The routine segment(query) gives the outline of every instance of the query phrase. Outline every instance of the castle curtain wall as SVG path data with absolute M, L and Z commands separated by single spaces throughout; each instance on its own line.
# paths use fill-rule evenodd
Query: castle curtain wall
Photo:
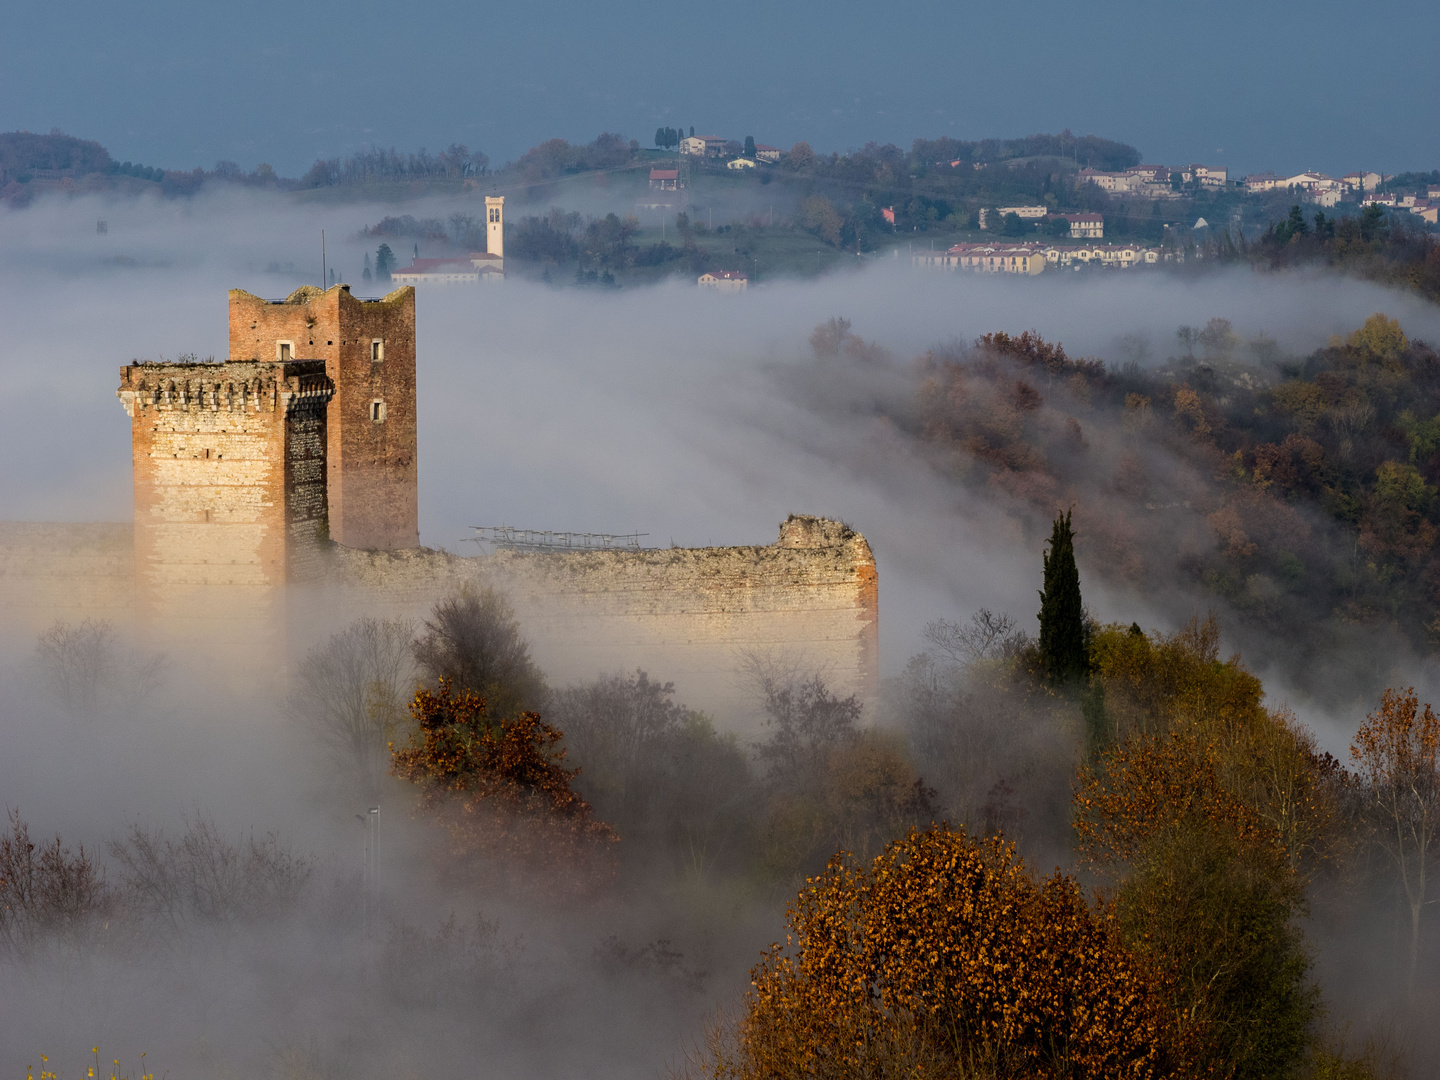
M 337 551 L 323 602 L 315 608 L 348 617 L 364 614 L 423 619 L 435 602 L 470 583 L 495 586 L 509 596 L 540 665 L 559 683 L 643 668 L 658 678 L 675 682 L 682 698 L 693 707 L 713 710 L 725 729 L 754 731 L 755 714 L 742 670 L 752 658 L 822 673 L 833 690 L 875 703 L 879 686 L 878 578 L 874 556 L 864 537 L 834 521 L 792 516 L 775 545 L 552 554 L 509 552 L 467 558 L 425 549 L 400 552 Z

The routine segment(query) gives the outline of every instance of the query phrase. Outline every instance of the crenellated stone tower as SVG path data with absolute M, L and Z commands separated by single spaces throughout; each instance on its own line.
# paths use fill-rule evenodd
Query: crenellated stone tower
M 350 548 L 394 550 L 418 547 L 415 291 L 405 286 L 376 301 L 354 298 L 346 284 L 326 290 L 304 285 L 282 301 L 266 300 L 236 288 L 229 293 L 229 341 L 231 361 L 282 362 L 293 358 L 320 359 L 335 389 L 328 410 L 326 461 L 330 538 Z
M 121 369 L 118 396 L 131 420 L 135 510 L 134 531 L 137 594 L 144 608 L 180 618 L 210 609 L 216 596 L 224 596 L 232 618 L 263 617 L 274 609 L 277 586 L 316 580 L 323 572 L 328 533 L 324 468 L 328 409 L 334 387 L 318 359 L 259 362 L 132 364 Z

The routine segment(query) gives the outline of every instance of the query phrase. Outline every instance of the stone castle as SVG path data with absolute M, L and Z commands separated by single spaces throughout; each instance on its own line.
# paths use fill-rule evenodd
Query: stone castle
M 694 705 L 735 698 L 737 666 L 747 653 L 776 653 L 825 671 L 837 689 L 873 698 L 878 686 L 878 582 L 874 558 L 864 537 L 836 521 L 791 515 L 773 545 L 724 548 L 596 551 L 564 553 L 502 551 L 469 559 L 418 546 L 415 290 L 405 286 L 378 300 L 360 300 L 341 284 L 326 290 L 307 286 L 276 302 L 233 289 L 229 298 L 229 359 L 222 363 L 137 363 L 121 368 L 118 396 L 131 422 L 134 476 L 134 526 L 0 523 L 0 604 L 12 628 L 32 633 L 58 619 L 97 617 L 148 626 L 174 644 L 233 655 L 237 645 L 263 668 L 283 670 L 303 648 L 359 614 L 420 617 L 440 598 L 471 580 L 493 583 L 507 592 L 543 666 L 564 679 L 641 666 L 674 682 Z

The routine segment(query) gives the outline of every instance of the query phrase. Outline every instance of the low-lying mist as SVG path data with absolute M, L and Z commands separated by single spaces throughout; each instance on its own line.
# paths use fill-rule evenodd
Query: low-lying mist
M 58 834 L 125 880 L 116 848 L 136 827 L 223 864 L 272 834 L 309 869 L 304 895 L 280 917 L 165 915 L 188 921 L 182 930 L 149 909 L 134 941 L 63 939 L 13 969 L 25 979 L 0 990 L 0 1067 L 17 1075 L 43 1052 L 69 1076 L 90 1048 L 159 1070 L 303 1077 L 431 1073 L 442 1067 L 535 1078 L 565 1072 L 621 1076 L 662 1069 L 708 1009 L 744 990 L 746 968 L 779 933 L 783 907 L 766 883 L 711 884 L 647 869 L 581 914 L 550 897 L 446 883 L 432 872 L 446 842 L 424 822 L 410 820 L 403 784 L 385 781 L 381 904 L 364 934 L 362 804 L 327 781 L 328 758 L 285 714 L 285 681 L 227 697 L 207 670 L 166 669 L 155 694 L 79 717 L 47 695 L 35 667 L 33 633 L 8 628 L 0 664 L 0 804 L 21 810 L 38 845 Z M 1176 352 L 1176 327 L 1224 317 L 1244 339 L 1268 334 L 1283 355 L 1303 356 L 1383 309 L 1414 339 L 1440 342 L 1440 311 L 1405 293 L 1331 276 L 1135 271 L 1008 280 L 913 271 L 902 255 L 813 281 L 759 280 L 746 295 L 718 296 L 683 282 L 607 293 L 510 280 L 485 287 L 420 288 L 417 303 L 421 543 L 468 555 L 470 525 L 644 534 L 652 547 L 771 543 L 788 512 L 839 517 L 866 535 L 880 563 L 882 675 L 897 678 L 925 644 L 926 623 L 992 608 L 1033 634 L 1042 540 L 1008 502 L 947 481 L 892 418 L 914 410 L 916 355 L 990 332 L 1034 330 L 1078 356 L 1160 367 Z M 320 277 L 320 239 L 357 294 L 367 243 L 357 234 L 395 206 L 317 204 L 234 191 L 179 201 L 52 199 L 0 213 L 0 319 L 7 331 L 0 416 L 0 516 L 9 520 L 124 521 L 131 517 L 130 425 L 114 397 L 118 366 L 133 359 L 226 356 L 226 289 L 277 297 Z M 1172 631 L 1218 604 L 1185 580 L 1153 592 L 1111 585 L 1081 558 L 1086 603 L 1097 619 Z M 1272 700 L 1289 697 L 1325 749 L 1341 756 L 1359 719 L 1351 702 L 1287 665 L 1282 649 L 1263 675 Z M 1014 721 L 1024 746 L 1012 753 L 999 720 L 984 731 L 984 754 L 1050 768 L 1078 744 L 1073 732 L 1049 740 L 1036 712 Z M 816 366 L 808 337 L 834 315 L 882 351 Z M 1004 817 L 1016 803 L 998 764 L 965 806 Z M 1064 830 L 1064 779 L 1032 798 L 1032 818 Z M 1398 652 L 1392 683 L 1434 684 L 1431 663 Z M 555 689 L 615 672 L 546 672 Z M 1060 862 L 1066 853 L 1046 836 L 1029 849 Z M 703 712 L 681 685 L 675 700 Z
M 464 552 L 470 525 L 507 523 L 528 528 L 647 533 L 650 545 L 768 543 L 779 520 L 794 510 L 844 518 L 868 536 L 881 562 L 885 667 L 893 671 L 915 650 L 926 619 L 985 606 L 1028 617 L 1034 551 L 1014 544 L 1014 521 L 993 508 L 962 503 L 876 426 L 862 397 L 896 401 L 914 394 L 909 359 L 935 344 L 1033 328 L 1074 355 L 1160 365 L 1176 351 L 1175 327 L 1225 317 L 1243 338 L 1267 333 L 1285 354 L 1303 355 L 1380 309 L 1398 318 L 1413 338 L 1440 340 L 1440 312 L 1403 293 L 1331 276 L 1218 274 L 1192 279 L 1150 272 L 1003 280 L 918 273 L 896 259 L 817 280 L 762 282 L 745 297 L 715 297 L 677 281 L 657 288 L 600 293 L 507 280 L 503 289 L 421 290 L 418 312 L 422 543 Z M 0 273 L 0 302 L 10 334 L 3 372 L 12 391 L 0 407 L 0 454 L 13 465 L 0 480 L 7 518 L 22 520 L 127 520 L 130 515 L 128 430 L 112 395 L 116 367 L 132 358 L 226 355 L 226 289 L 278 296 L 319 275 L 319 230 L 327 228 L 328 258 L 352 282 L 367 246 L 355 234 L 382 208 L 360 204 L 328 207 L 237 191 L 183 201 L 55 199 L 0 216 L 9 263 Z M 783 379 L 793 364 L 809 360 L 806 339 L 814 325 L 837 314 L 889 351 L 893 362 L 855 377 L 833 371 L 820 380 Z M 1096 614 L 1172 624 L 1187 613 L 1151 611 L 1135 596 L 1115 607 L 1094 588 L 1087 595 Z M 271 263 L 314 268 L 311 277 L 265 271 Z

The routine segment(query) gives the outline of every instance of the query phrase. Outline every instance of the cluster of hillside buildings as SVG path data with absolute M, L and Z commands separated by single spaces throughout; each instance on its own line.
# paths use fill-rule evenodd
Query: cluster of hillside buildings
M 753 156 L 747 156 L 750 150 L 735 141 L 713 136 L 692 136 L 682 139 L 679 145 L 680 154 L 693 157 L 720 159 L 729 157 L 725 167 L 735 172 L 755 168 L 758 163 L 772 164 L 778 162 L 784 152 L 781 148 L 759 143 L 754 144 Z M 687 171 L 681 168 L 652 167 L 649 176 L 649 188 L 651 192 L 679 191 L 687 186 Z M 641 203 L 642 208 L 653 209 L 669 206 L 662 197 L 659 203 Z
M 1284 175 L 1268 172 L 1247 175 L 1232 185 L 1250 194 L 1286 192 L 1303 201 L 1325 207 L 1348 201 L 1407 209 L 1433 224 L 1440 218 L 1440 187 L 1431 187 L 1423 194 L 1379 193 L 1380 186 L 1394 177 L 1371 171 L 1355 171 L 1338 178 L 1314 171 L 1307 171 L 1299 174 Z M 1193 183 L 1202 188 L 1222 189 L 1230 185 L 1227 169 L 1196 164 L 1177 169 L 1143 165 L 1117 172 L 1085 169 L 1078 173 L 1079 183 L 1090 183 L 1108 193 L 1158 199 L 1183 197 L 1185 188 Z M 1018 212 L 1023 217 L 1035 215 L 1036 208 L 1003 208 L 1001 212 Z
M 1268 173 L 1249 174 L 1241 181 L 1247 192 L 1257 194 L 1275 191 L 1290 191 L 1311 196 L 1310 201 L 1319 201 L 1318 197 L 1329 196 L 1329 206 L 1348 196 L 1358 198 L 1369 192 L 1375 192 L 1385 180 L 1390 178 L 1374 172 L 1353 172 L 1337 179 L 1318 172 L 1309 171 L 1289 176 Z
M 1165 166 L 1139 165 L 1119 172 L 1110 172 L 1088 168 L 1078 172 L 1078 184 L 1091 183 L 1101 190 L 1116 194 L 1126 194 L 1150 198 L 1181 198 L 1185 193 L 1174 186 L 1176 175 L 1182 185 L 1196 184 L 1203 188 L 1224 188 L 1229 180 L 1227 168 L 1192 164 L 1176 169 Z
M 1364 205 L 1378 205 L 1396 209 L 1406 209 L 1433 225 L 1440 219 L 1440 186 L 1429 186 L 1424 193 L 1379 192 L 1379 188 L 1394 177 L 1373 172 L 1353 172 L 1337 179 L 1318 172 L 1308 171 L 1290 176 L 1265 173 L 1247 175 L 1243 182 L 1248 193 L 1262 193 L 1278 191 L 1291 193 L 1300 200 L 1323 207 L 1334 206 L 1343 201 L 1357 201 Z
M 1419 216 L 1429 224 L 1440 224 L 1440 186 L 1431 185 L 1427 188 L 1424 196 L 1414 193 L 1397 193 L 1393 192 L 1368 194 L 1362 198 L 1362 205 L 1377 205 L 1394 209 L 1407 209 L 1411 213 Z
M 692 136 L 680 140 L 679 153 L 687 155 L 710 158 L 733 157 L 727 167 L 736 168 L 754 167 L 756 161 L 771 163 L 778 162 L 784 151 L 780 148 L 759 143 L 755 144 L 755 159 L 741 157 L 740 143 L 717 135 L 701 136 Z

